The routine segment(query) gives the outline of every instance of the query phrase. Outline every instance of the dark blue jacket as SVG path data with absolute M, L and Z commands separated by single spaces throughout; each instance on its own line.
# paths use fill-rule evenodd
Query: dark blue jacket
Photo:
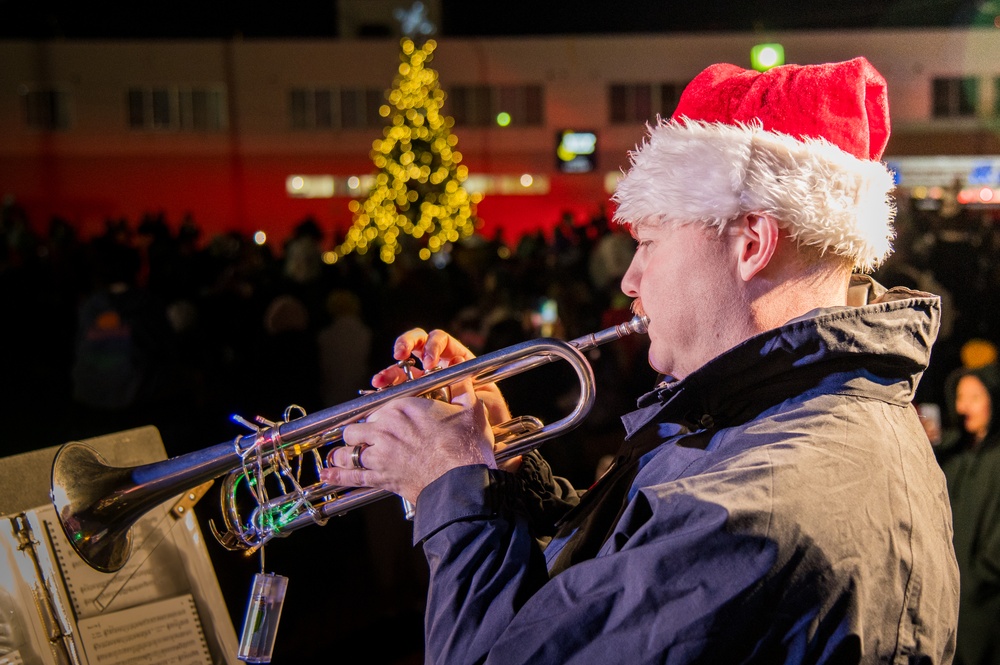
M 939 307 L 935 296 L 884 290 L 872 283 L 872 298 L 866 306 L 822 310 L 746 341 L 685 378 L 642 397 L 638 410 L 624 417 L 628 438 L 611 470 L 579 501 L 556 482 L 548 499 L 533 499 L 520 475 L 539 475 L 539 460 L 528 457 L 523 471 L 513 475 L 476 465 L 454 469 L 426 488 L 417 503 L 414 538 L 423 544 L 431 574 L 425 621 L 426 663 L 597 663 L 950 663 L 954 650 L 959 588 L 945 481 L 911 401 L 937 332 Z

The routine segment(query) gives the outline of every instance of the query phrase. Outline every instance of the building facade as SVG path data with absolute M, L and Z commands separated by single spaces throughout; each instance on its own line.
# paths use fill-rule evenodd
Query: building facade
M 378 113 L 399 64 L 399 39 L 392 36 L 314 40 L 4 41 L 0 49 L 0 194 L 22 206 L 38 226 L 58 214 L 87 235 L 102 231 L 106 218 L 134 218 L 161 211 L 172 224 L 188 213 L 209 233 L 233 230 L 281 238 L 308 216 L 331 231 L 351 225 L 350 200 L 363 197 L 375 169 L 369 152 L 387 122 Z M 820 32 L 469 38 L 440 37 L 431 64 L 448 96 L 445 111 L 456 120 L 453 130 L 470 175 L 467 187 L 485 194 L 478 208 L 483 234 L 512 241 L 525 232 L 551 229 L 567 211 L 579 220 L 602 212 L 630 150 L 643 139 L 645 123 L 670 114 L 683 86 L 708 64 L 725 61 L 749 68 L 751 48 L 763 42 L 782 44 L 787 63 L 808 64 L 865 56 L 888 78 L 893 131 L 885 157 L 908 194 L 929 198 L 956 195 L 967 205 L 988 206 L 1000 198 L 1000 34 L 994 27 Z

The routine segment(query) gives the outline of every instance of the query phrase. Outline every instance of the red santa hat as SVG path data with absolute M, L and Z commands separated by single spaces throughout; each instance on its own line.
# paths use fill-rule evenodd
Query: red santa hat
M 892 175 L 880 160 L 890 133 L 886 81 L 864 57 L 845 62 L 773 68 L 763 73 L 720 63 L 703 70 L 685 89 L 673 117 L 648 128 L 648 138 L 630 154 L 631 167 L 619 184 L 613 198 L 617 205 L 615 220 L 624 223 L 642 220 L 681 223 L 702 222 L 720 229 L 743 214 L 755 212 L 771 214 L 798 243 L 852 259 L 857 270 L 872 271 L 890 254 L 895 210 L 890 195 L 894 185 Z

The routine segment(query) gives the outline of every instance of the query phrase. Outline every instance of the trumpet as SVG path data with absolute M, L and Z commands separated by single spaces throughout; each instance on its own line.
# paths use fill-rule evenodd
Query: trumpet
M 496 382 L 558 360 L 565 360 L 575 372 L 580 389 L 576 404 L 569 414 L 549 424 L 527 415 L 493 427 L 497 442 L 506 446 L 497 455 L 498 462 L 518 456 L 579 425 L 590 412 L 595 398 L 593 369 L 583 352 L 634 333 L 645 334 L 648 318 L 636 315 L 630 321 L 568 341 L 544 338 L 522 342 L 446 368 L 429 371 L 422 376 L 310 414 L 293 405 L 286 410 L 281 424 L 257 418 L 262 426 L 234 440 L 158 462 L 132 467 L 110 467 L 96 450 L 80 442 L 68 442 L 59 448 L 52 465 L 50 496 L 63 529 L 76 552 L 90 566 L 102 572 L 117 572 L 128 562 L 132 547 L 132 526 L 147 512 L 168 499 L 226 475 L 219 492 L 224 531 L 209 524 L 218 541 L 228 549 L 253 552 L 274 537 L 283 537 L 306 525 L 323 524 L 329 519 L 392 494 L 381 489 L 332 486 L 319 481 L 309 484 L 302 474 L 317 476 L 326 459 L 319 450 L 342 444 L 342 430 L 349 424 L 361 421 L 388 401 L 409 396 L 441 397 L 453 384 L 472 379 L 474 387 Z M 244 485 L 256 505 L 244 519 L 236 497 Z M 272 498 L 264 480 L 279 487 L 280 494 Z

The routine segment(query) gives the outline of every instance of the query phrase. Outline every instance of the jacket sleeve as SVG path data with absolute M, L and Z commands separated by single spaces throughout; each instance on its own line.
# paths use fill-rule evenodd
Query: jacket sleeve
M 509 474 L 491 470 L 484 466 L 468 466 L 453 469 L 423 490 L 417 502 L 414 526 L 414 540 L 422 543 L 429 566 L 430 576 L 425 621 L 425 663 L 481 663 L 527 598 L 548 579 L 539 544 L 531 533 L 527 517 L 515 510 L 516 488 Z
M 629 542 L 609 542 L 599 557 L 573 566 L 550 579 L 540 549 L 523 515 L 519 515 L 511 498 L 512 488 L 502 474 L 482 467 L 465 467 L 453 470 L 426 488 L 418 501 L 414 535 L 421 540 L 431 570 L 425 620 L 425 663 L 497 663 L 511 664 L 535 662 L 586 663 L 603 662 L 690 662 L 727 642 L 715 633 L 729 607 L 747 608 L 761 579 L 774 563 L 774 550 L 760 539 L 734 536 L 725 528 L 727 512 L 719 506 L 691 499 L 670 502 L 669 515 L 650 515 L 667 507 L 663 502 L 634 501 L 623 518 Z M 761 629 L 743 625 L 730 630 Z

